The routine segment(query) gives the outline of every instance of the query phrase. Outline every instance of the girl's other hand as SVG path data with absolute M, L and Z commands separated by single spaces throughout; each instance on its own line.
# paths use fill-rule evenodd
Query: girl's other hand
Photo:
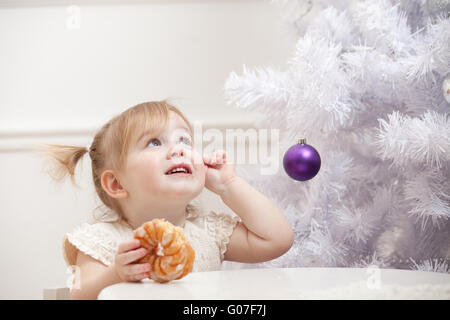
M 139 281 L 149 277 L 149 273 L 151 269 L 151 265 L 148 263 L 141 264 L 133 263 L 134 262 L 145 256 L 149 252 L 144 248 L 140 247 L 140 240 L 132 240 L 130 241 L 126 241 L 119 244 L 118 248 L 113 265 L 114 270 L 120 279 L 124 282 L 128 281 L 133 282 Z
M 205 180 L 205 184 L 206 188 L 215 193 L 221 195 L 224 191 L 227 183 L 233 179 L 236 176 L 234 168 L 231 162 L 227 160 L 226 152 L 221 150 L 212 153 L 212 154 L 203 156 L 204 163 L 207 167 L 206 175 Z

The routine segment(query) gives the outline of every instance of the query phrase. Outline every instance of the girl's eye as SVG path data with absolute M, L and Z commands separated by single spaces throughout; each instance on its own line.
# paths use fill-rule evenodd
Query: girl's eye
M 180 136 L 180 141 L 182 141 L 186 144 L 190 146 L 192 143 L 190 138 L 182 136 L 181 138 Z
M 151 139 L 148 143 L 147 146 L 150 146 L 161 145 L 161 143 L 158 139 L 154 138 L 155 139 Z

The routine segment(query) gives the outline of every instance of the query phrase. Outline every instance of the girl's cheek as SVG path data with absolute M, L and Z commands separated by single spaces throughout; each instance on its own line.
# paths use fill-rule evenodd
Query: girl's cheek
M 192 155 L 192 162 L 195 167 L 195 168 L 199 169 L 204 166 L 203 159 L 203 158 L 199 153 L 195 151 Z
M 193 164 L 196 171 L 199 175 L 201 175 L 205 176 L 206 174 L 207 168 L 203 161 L 203 158 L 200 156 L 195 158 Z
M 205 173 L 206 175 L 206 169 L 207 169 L 206 165 L 202 162 L 198 162 L 195 166 L 196 171 L 204 175 Z

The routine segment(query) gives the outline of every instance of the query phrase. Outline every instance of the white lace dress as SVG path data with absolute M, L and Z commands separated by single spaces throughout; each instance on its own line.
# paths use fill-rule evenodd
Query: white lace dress
M 231 234 L 240 218 L 226 213 L 218 213 L 211 211 L 205 215 L 193 215 L 188 213 L 184 227 L 184 234 L 195 251 L 195 256 L 193 272 L 220 270 Z M 129 225 L 123 222 L 117 221 L 115 222 L 99 222 L 91 224 L 85 223 L 75 228 L 72 232 L 65 235 L 63 242 L 63 255 L 67 265 L 75 265 L 78 249 L 86 254 L 108 266 L 112 264 L 119 244 L 124 241 L 133 240 L 134 231 Z

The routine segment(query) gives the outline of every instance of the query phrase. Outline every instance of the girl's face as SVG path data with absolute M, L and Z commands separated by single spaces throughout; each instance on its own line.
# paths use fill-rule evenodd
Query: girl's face
M 206 167 L 200 154 L 194 150 L 191 136 L 187 125 L 179 115 L 171 111 L 168 125 L 161 134 L 153 135 L 144 133 L 130 151 L 127 162 L 125 174 L 121 179 L 121 183 L 128 192 L 130 197 L 149 205 L 155 202 L 175 200 L 188 202 L 200 194 L 205 184 Z M 188 173 L 172 173 L 174 167 L 183 167 Z

